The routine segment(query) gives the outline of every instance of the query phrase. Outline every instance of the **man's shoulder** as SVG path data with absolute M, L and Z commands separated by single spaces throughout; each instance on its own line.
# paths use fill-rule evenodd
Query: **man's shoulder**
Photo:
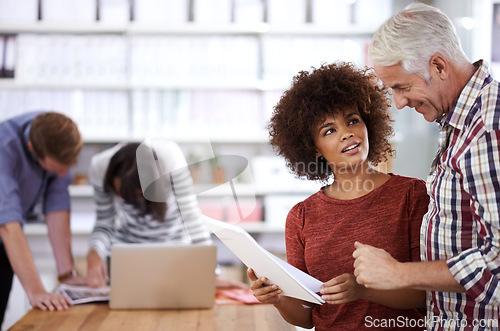
M 32 111 L 26 112 L 7 118 L 3 119 L 0 123 L 1 125 L 7 124 L 7 123 L 11 125 L 16 124 L 22 125 L 28 122 L 30 122 L 37 116 L 42 113 L 44 113 L 44 111 L 37 110 L 39 111 Z
M 23 129 L 39 114 L 43 112 L 39 111 L 34 111 L 21 114 L 17 116 L 11 117 L 0 122 L 0 135 L 2 138 L 0 141 L 0 153 L 2 156 L 2 158 L 7 158 L 13 159 L 20 155 L 19 150 L 23 149 L 22 142 L 23 144 L 22 135 L 24 134 Z
M 500 130 L 500 84 L 497 80 L 492 80 L 484 85 L 479 96 L 479 100 L 476 101 L 480 107 L 480 111 L 478 113 L 487 131 L 491 131 Z

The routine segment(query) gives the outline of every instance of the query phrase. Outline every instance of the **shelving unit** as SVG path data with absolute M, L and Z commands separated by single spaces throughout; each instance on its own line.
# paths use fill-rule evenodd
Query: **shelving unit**
M 122 24 L 34 22 L 25 24 L 11 23 L 0 23 L 0 34 L 13 34 L 19 37 L 28 36 L 35 38 L 61 38 L 65 41 L 97 37 L 113 37 L 113 42 L 121 43 L 125 52 L 122 60 L 126 67 L 122 78 L 111 81 L 66 78 L 58 80 L 52 79 L 17 77 L 13 79 L 0 79 L 0 93 L 8 93 L 22 100 L 21 93 L 48 93 L 58 94 L 60 101 L 55 105 L 76 121 L 81 129 L 85 142 L 80 162 L 75 169 L 80 174 L 86 174 L 90 156 L 96 151 L 103 150 L 113 143 L 126 141 L 140 141 L 150 134 L 177 141 L 187 155 L 196 149 L 196 145 L 208 137 L 214 152 L 218 154 L 231 154 L 240 153 L 251 161 L 255 155 L 273 155 L 267 143 L 268 138 L 264 127 L 274 104 L 282 91 L 289 86 L 293 74 L 267 73 L 276 61 L 282 62 L 294 54 L 282 53 L 274 54 L 276 48 L 299 41 L 307 43 L 317 40 L 319 46 L 333 42 L 326 48 L 344 47 L 344 41 L 358 42 L 360 53 L 348 60 L 365 60 L 365 47 L 376 26 L 347 25 L 339 27 L 324 27 L 311 24 L 304 24 L 289 26 L 276 26 L 269 24 L 213 24 L 209 26 L 195 23 L 187 23 L 179 25 L 157 25 L 131 22 Z M 252 43 L 247 48 L 256 51 L 237 61 L 240 67 L 252 63 L 254 72 L 241 78 L 234 76 L 219 79 L 216 71 L 207 79 L 187 79 L 183 76 L 169 81 L 136 79 L 134 68 L 134 48 L 149 38 L 161 42 L 191 39 L 197 42 L 207 39 L 216 42 L 242 40 Z M 248 183 L 237 183 L 238 194 L 243 198 L 251 197 L 261 202 L 267 197 L 283 195 L 304 196 L 312 194 L 315 190 L 309 189 L 292 191 L 288 189 L 280 190 L 264 188 L 255 189 Z M 121 100 L 121 109 L 107 109 L 88 114 L 85 103 L 80 105 L 74 101 L 84 102 L 87 94 L 101 93 L 105 99 L 108 94 Z M 92 210 L 92 189 L 88 186 L 71 186 L 70 193 L 79 210 Z M 168 109 L 142 108 L 137 99 L 166 94 L 168 99 L 157 99 L 165 104 L 170 96 L 178 103 Z M 90 117 L 107 112 L 101 122 L 112 121 L 114 117 L 121 118 L 118 133 L 104 126 L 92 128 L 86 121 Z M 265 218 L 263 222 L 243 224 L 252 233 L 282 233 L 283 226 L 266 224 Z M 196 117 L 182 119 L 169 125 L 158 120 L 158 114 L 166 112 Z M 231 194 L 214 190 L 209 190 L 198 195 L 200 201 L 220 199 Z M 323 48 L 324 58 L 320 61 L 299 60 L 309 64 L 304 69 L 339 59 L 335 54 L 330 55 Z M 210 121 L 213 116 L 232 117 L 226 124 L 230 130 Z M 219 100 L 229 97 L 235 95 L 230 104 L 218 104 Z M 201 110 L 189 109 L 194 104 L 212 106 Z M 190 98 L 187 107 L 181 104 L 185 98 Z M 220 45 L 210 50 L 224 51 Z M 72 102 L 66 105 L 62 102 L 64 98 Z M 145 117 L 149 119 L 143 123 L 137 122 Z M 219 108 L 224 108 L 225 113 L 217 113 Z M 190 55 L 190 51 L 184 48 L 185 55 Z M 155 99 L 149 99 L 145 102 L 151 104 Z M 263 206 L 264 211 L 273 206 Z M 275 60 L 268 58 L 271 52 Z M 38 109 L 27 106 L 23 109 Z M 243 107 L 251 103 L 254 107 Z M 200 120 L 195 116 L 206 116 Z M 42 46 L 48 40 L 41 40 Z M 18 58 L 25 55 L 17 53 Z
M 368 40 L 378 24 L 362 26 L 352 24 L 338 25 L 338 21 L 324 26 L 307 23 L 279 25 L 275 21 L 271 23 L 247 24 L 190 23 L 165 25 L 135 22 L 125 23 L 107 23 L 101 22 L 83 23 L 76 21 L 56 22 L 41 21 L 29 23 L 0 22 L 0 35 L 17 35 L 16 55 L 19 60 L 19 37 L 31 36 L 44 38 L 57 37 L 75 39 L 112 37 L 122 43 L 125 68 L 123 75 L 113 80 L 83 78 L 77 79 L 61 78 L 41 79 L 34 70 L 28 70 L 29 75 L 0 79 L 0 120 L 24 111 L 49 108 L 64 112 L 75 120 L 81 129 L 85 142 L 79 162 L 72 173 L 87 174 L 90 156 L 117 142 L 135 142 L 143 140 L 148 134 L 176 140 L 187 155 L 197 151 L 197 146 L 209 137 L 213 151 L 218 154 L 239 154 L 251 161 L 257 156 L 272 156 L 264 126 L 282 91 L 288 87 L 294 74 L 298 72 L 296 66 L 279 76 L 275 70 L 300 59 L 304 69 L 320 65 L 319 51 L 310 51 L 318 57 L 313 60 L 294 58 L 312 48 L 309 43 L 298 50 L 284 49 L 284 43 L 293 39 L 318 40 L 318 44 L 331 46 L 320 61 L 353 60 L 340 51 L 343 43 L 329 44 L 330 40 Z M 253 64 L 253 74 L 222 79 L 217 75 L 204 79 L 187 75 L 173 79 L 139 80 L 134 77 L 132 54 L 136 40 L 151 38 L 178 38 L 186 39 L 247 38 L 254 43 L 255 51 L 247 51 L 237 65 L 248 67 Z M 215 105 L 198 112 L 197 116 L 209 114 L 201 120 L 185 125 L 162 126 L 157 128 L 148 127 L 148 123 L 139 123 L 138 114 L 156 125 L 155 116 L 149 117 L 149 109 L 137 106 L 136 98 L 157 93 L 180 99 L 204 97 L 209 94 L 228 98 L 233 94 L 234 100 L 223 110 L 234 116 L 226 124 L 234 129 L 227 131 L 212 120 L 221 106 L 216 101 L 200 103 Z M 91 187 L 86 185 L 71 186 L 73 247 L 74 256 L 83 260 L 87 250 L 87 237 L 91 230 L 94 217 Z M 55 268 L 47 238 L 46 226 L 42 224 L 27 224 L 25 230 L 46 286 L 53 286 Z M 309 195 L 315 190 L 310 189 L 292 190 L 276 185 L 272 187 L 253 187 L 248 180 L 235 183 L 235 189 L 243 199 L 251 197 L 262 203 L 264 216 L 276 205 L 265 206 L 266 199 L 274 197 L 290 197 L 290 201 Z M 239 223 L 266 248 L 274 252 L 284 252 L 284 226 L 278 222 L 270 222 L 267 218 L 262 222 Z M 209 201 L 228 202 L 232 196 L 222 185 L 218 190 L 207 190 L 198 186 L 200 204 Z M 87 120 L 97 114 L 109 116 L 100 122 L 111 124 L 101 127 L 92 127 L 97 124 Z M 291 12 L 288 8 L 301 1 L 281 1 L 288 10 L 279 12 L 290 16 Z M 192 109 L 177 105 L 171 109 L 187 116 Z M 94 101 L 99 93 L 109 104 Z M 24 299 L 20 315 L 30 307 Z M 16 298 L 23 294 L 22 288 L 17 284 L 17 291 Z M 277 55 L 277 60 L 269 62 L 269 54 Z M 109 103 L 110 99 L 117 99 L 119 106 Z M 370 6 L 373 0 L 358 0 Z M 32 51 L 40 59 L 44 52 Z M 16 60 L 16 73 L 20 74 L 18 65 L 23 64 Z M 159 52 L 155 58 L 167 61 Z M 224 55 L 227 49 L 221 48 L 218 55 Z M 198 51 L 197 55 L 205 56 L 208 52 Z M 366 47 L 361 43 L 360 50 L 364 54 Z M 231 256 L 223 257 L 223 261 L 231 261 Z M 113 120 L 113 116 L 122 118 L 121 122 Z M 219 247 L 222 255 L 226 254 L 223 247 Z M 141 130 L 137 130 L 137 125 L 145 125 Z M 36 97 L 44 101 L 36 103 Z M 367 22 L 361 17 L 358 22 Z M 364 61 L 362 53 L 359 58 Z

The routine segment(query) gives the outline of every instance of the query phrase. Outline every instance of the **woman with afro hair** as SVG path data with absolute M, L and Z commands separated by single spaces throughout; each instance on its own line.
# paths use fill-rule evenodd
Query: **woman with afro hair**
M 268 127 L 272 146 L 285 160 L 288 167 L 297 177 L 324 182 L 324 186 L 316 193 L 293 207 L 287 216 L 285 236 L 288 263 L 324 282 L 320 294 L 325 303 L 317 305 L 283 295 L 277 284 L 267 284 L 267 277 L 257 278 L 252 268 L 247 270 L 254 296 L 261 302 L 274 304 L 285 320 L 294 325 L 318 330 L 360 330 L 381 327 L 385 330 L 425 329 L 424 320 L 418 309 L 425 306 L 425 292 L 414 290 L 381 291 L 364 287 L 355 281 L 353 251 L 361 242 L 385 249 L 402 262 L 419 261 L 420 251 L 420 226 L 429 201 L 423 180 L 378 171 L 374 167 L 394 154 L 389 139 L 393 133 L 389 113 L 390 101 L 387 96 L 387 88 L 378 83 L 373 73 L 367 69 L 360 69 L 349 63 L 338 62 L 300 73 L 294 77 L 291 88 L 285 91 L 274 110 Z

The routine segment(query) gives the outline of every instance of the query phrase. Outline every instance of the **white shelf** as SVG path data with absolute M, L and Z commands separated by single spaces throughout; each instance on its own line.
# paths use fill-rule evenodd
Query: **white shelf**
M 122 24 L 113 24 L 97 22 L 81 23 L 83 22 L 50 22 L 36 21 L 38 22 L 14 23 L 0 23 L 0 32 L 3 33 L 59 33 L 66 34 L 85 33 L 94 34 L 99 33 L 106 34 L 110 33 L 119 34 L 123 34 L 126 30 L 126 25 Z
M 234 187 L 237 194 L 242 197 L 247 197 L 267 195 L 293 195 L 298 194 L 302 195 L 307 194 L 313 194 L 316 190 L 306 188 L 300 189 L 272 188 L 274 189 L 257 189 L 251 184 L 242 184 L 238 183 L 234 185 Z M 226 183 L 222 185 L 215 184 L 211 185 L 196 185 L 194 188 L 196 192 L 202 192 L 198 194 L 198 198 L 209 198 L 232 197 L 232 191 L 230 185 Z M 69 188 L 70 196 L 74 198 L 87 198 L 93 196 L 93 188 L 89 185 L 70 185 Z
M 131 89 L 130 85 L 123 83 L 121 84 L 96 82 L 90 83 L 76 83 L 54 82 L 20 82 L 15 79 L 7 78 L 2 78 L 0 81 L 0 89 L 46 89 L 51 90 L 55 89 L 70 90 L 80 90 L 78 89 L 87 90 L 126 90 Z
M 290 87 L 291 79 L 276 80 L 270 81 L 261 80 L 249 81 L 218 81 L 203 82 L 197 81 L 189 82 L 189 81 L 170 83 L 118 83 L 88 82 L 84 83 L 66 82 L 21 82 L 13 78 L 2 78 L 0 81 L 0 89 L 30 89 L 53 90 L 104 90 L 117 91 L 140 90 L 224 90 L 234 91 L 241 90 L 264 91 L 281 91 Z
M 251 81 L 224 81 L 216 82 L 212 81 L 202 82 L 198 81 L 188 82 L 189 81 L 170 83 L 117 83 L 89 82 L 84 83 L 66 82 L 21 82 L 13 78 L 2 78 L 0 81 L 0 89 L 35 89 L 52 90 L 56 89 L 69 90 L 110 90 L 115 91 L 159 89 L 164 90 L 234 90 L 279 91 L 289 88 L 289 81 L 265 81 L 261 80 Z
M 201 142 L 204 143 L 209 142 L 215 144 L 268 144 L 268 138 L 263 136 L 246 136 L 242 137 L 230 136 L 208 137 L 208 141 L 205 137 L 201 138 L 197 137 L 165 136 L 155 136 L 150 138 L 156 138 L 169 140 L 173 140 L 179 144 L 196 144 Z M 84 136 L 83 139 L 86 144 L 111 144 L 121 142 L 141 142 L 148 138 L 144 136 L 141 137 L 137 136 L 103 136 L 99 137 L 93 136 Z
M 376 26 L 343 25 L 345 26 L 325 26 L 310 24 L 304 24 L 289 26 L 275 26 L 263 23 L 250 25 L 236 24 L 207 25 L 192 23 L 188 23 L 177 25 L 170 25 L 135 23 L 114 24 L 98 22 L 90 22 L 86 23 L 74 22 L 33 22 L 31 23 L 0 23 L 0 32 L 5 33 L 47 33 L 70 34 L 127 34 L 131 35 L 172 34 L 178 35 L 183 34 L 192 34 L 201 35 L 205 34 L 218 35 L 241 35 L 245 34 L 252 35 L 303 35 L 332 36 L 336 35 L 345 36 L 370 36 L 376 31 Z
M 91 185 L 70 185 L 69 188 L 69 192 L 71 197 L 77 198 L 82 197 L 92 197 L 93 195 L 93 189 Z
M 237 225 L 241 227 L 246 231 L 250 233 L 284 233 L 284 227 L 271 226 L 267 225 L 262 221 L 257 222 L 239 223 Z M 47 227 L 45 223 L 30 223 L 24 225 L 24 233 L 28 236 L 44 236 L 48 234 Z M 92 227 L 72 226 L 71 231 L 71 235 L 81 235 L 85 236 L 90 234 L 92 231 Z
M 48 230 L 46 224 L 44 223 L 29 223 L 24 225 L 24 232 L 26 236 L 45 236 L 48 234 Z M 72 225 L 71 230 L 71 234 L 74 235 L 81 235 L 86 236 L 90 234 L 92 230 L 91 228 L 87 227 L 73 227 Z

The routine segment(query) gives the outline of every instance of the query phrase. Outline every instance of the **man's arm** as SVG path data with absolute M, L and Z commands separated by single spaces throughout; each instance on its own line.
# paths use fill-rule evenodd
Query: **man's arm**
M 356 279 L 358 283 L 370 288 L 383 290 L 412 289 L 448 292 L 465 292 L 465 288 L 458 283 L 451 274 L 445 261 L 406 262 L 406 263 L 399 262 L 390 256 L 385 250 L 355 242 L 356 249 L 353 254 Z
M 34 262 L 28 243 L 19 222 L 14 221 L 0 226 L 0 235 L 3 241 L 6 251 L 8 257 L 14 272 L 16 274 L 28 296 L 31 305 L 42 310 L 66 310 L 70 305 L 69 299 L 63 296 L 53 293 L 48 293 L 45 289 L 42 283 Z
M 59 276 L 64 276 L 65 280 L 63 282 L 74 285 L 86 285 L 86 281 L 83 277 L 79 276 L 72 272 L 75 268 L 74 263 L 71 246 L 70 215 L 69 211 L 62 210 L 60 211 L 56 211 L 45 214 L 45 220 L 47 225 L 50 242 L 52 247 L 56 262 Z

